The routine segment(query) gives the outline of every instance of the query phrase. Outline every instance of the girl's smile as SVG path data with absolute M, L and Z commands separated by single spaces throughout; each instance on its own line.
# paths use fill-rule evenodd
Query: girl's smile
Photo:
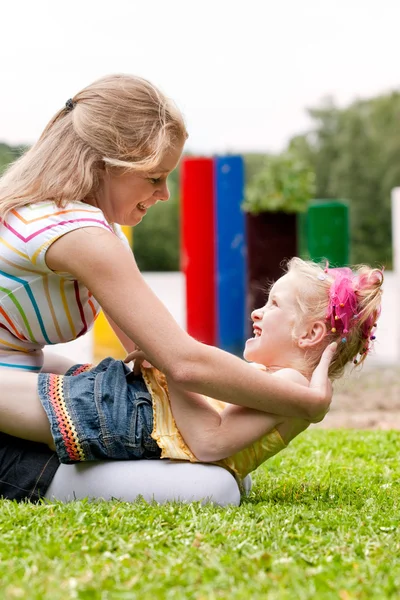
M 268 366 L 279 366 L 283 367 L 290 366 L 291 360 L 298 349 L 293 336 L 293 331 L 297 316 L 296 303 L 296 282 L 293 275 L 286 274 L 275 283 L 271 290 L 267 304 L 263 307 L 252 312 L 251 317 L 253 324 L 253 337 L 247 340 L 243 356 L 247 360 Z

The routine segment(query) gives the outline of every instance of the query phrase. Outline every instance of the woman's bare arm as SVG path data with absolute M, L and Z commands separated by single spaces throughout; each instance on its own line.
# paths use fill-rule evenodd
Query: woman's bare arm
M 148 286 L 141 275 L 132 254 L 119 239 L 110 232 L 91 227 L 69 232 L 54 242 L 46 252 L 46 262 L 52 270 L 71 273 L 91 291 L 105 311 L 130 339 L 143 349 L 150 362 L 168 375 L 172 381 L 182 385 L 188 390 L 241 405 L 245 402 L 247 407 L 276 414 L 316 419 L 329 408 L 331 396 L 326 372 L 333 353 L 327 352 L 315 375 L 315 388 L 311 390 L 292 382 L 280 381 L 255 370 L 242 360 L 221 350 L 197 342 L 179 327 L 169 312 Z
M 136 350 L 136 345 L 125 333 L 112 319 L 109 315 L 105 314 L 106 317 L 109 324 L 123 347 L 128 353 Z

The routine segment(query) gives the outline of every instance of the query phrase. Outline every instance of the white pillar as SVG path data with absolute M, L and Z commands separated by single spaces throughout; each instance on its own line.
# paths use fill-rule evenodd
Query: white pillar
M 392 228 L 393 250 L 393 270 L 396 274 L 396 276 L 400 278 L 400 187 L 397 187 L 392 190 L 391 198 L 392 208 Z
M 391 321 L 395 329 L 394 333 L 395 337 L 396 360 L 400 360 L 400 320 L 397 315 L 400 304 L 400 187 L 397 187 L 392 190 L 391 198 L 392 212 L 392 237 L 393 259 L 394 288 L 393 293 L 394 296 L 390 312 L 391 314 Z

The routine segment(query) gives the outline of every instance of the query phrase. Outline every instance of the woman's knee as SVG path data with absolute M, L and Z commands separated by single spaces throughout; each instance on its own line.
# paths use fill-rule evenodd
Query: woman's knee
M 235 478 L 225 469 L 216 465 L 194 464 L 164 460 L 142 461 L 111 461 L 73 465 L 61 465 L 46 495 L 47 497 L 65 501 L 87 497 L 108 499 L 118 498 L 124 501 L 133 501 L 140 496 L 147 501 L 155 501 L 161 504 L 170 501 L 213 503 L 220 506 L 240 505 L 240 490 Z
M 192 489 L 194 495 L 193 500 L 201 501 L 204 504 L 212 503 L 220 506 L 235 505 L 239 506 L 241 498 L 240 490 L 237 482 L 232 474 L 224 468 L 216 465 L 204 464 L 194 464 L 186 463 L 186 480 L 188 483 L 192 480 L 193 484 Z
M 238 484 L 233 476 L 226 470 L 221 467 L 215 467 L 222 471 L 218 474 L 218 480 L 214 482 L 210 496 L 210 502 L 220 506 L 234 505 L 239 506 L 241 498 L 240 490 Z

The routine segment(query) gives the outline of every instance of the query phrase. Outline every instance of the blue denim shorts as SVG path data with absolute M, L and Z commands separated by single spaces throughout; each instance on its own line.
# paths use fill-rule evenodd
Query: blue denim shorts
M 161 451 L 156 442 L 151 436 L 153 428 L 153 410 L 151 396 L 141 375 L 137 376 L 121 361 L 106 357 L 98 366 L 84 365 L 75 365 L 64 375 L 40 373 L 38 385 L 39 396 L 50 422 L 51 430 L 59 460 L 64 463 L 110 459 L 120 460 L 151 459 L 161 458 Z

